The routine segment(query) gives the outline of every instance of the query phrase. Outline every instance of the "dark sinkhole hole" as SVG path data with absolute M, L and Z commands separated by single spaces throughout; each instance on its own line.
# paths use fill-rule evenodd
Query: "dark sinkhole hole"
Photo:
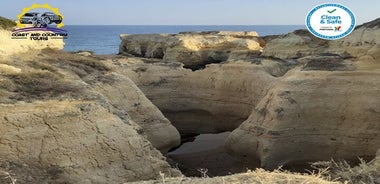
M 197 134 L 182 136 L 182 144 L 177 148 L 172 150 L 166 155 L 170 164 L 174 167 L 179 169 L 185 176 L 192 177 L 201 177 L 205 174 L 210 177 L 219 176 L 223 176 L 237 173 L 241 173 L 245 172 L 249 169 L 253 169 L 257 168 L 259 163 L 246 162 L 238 159 L 226 153 L 224 147 L 224 143 L 227 138 L 230 134 L 230 132 L 225 132 L 217 134 L 203 134 L 197 135 Z

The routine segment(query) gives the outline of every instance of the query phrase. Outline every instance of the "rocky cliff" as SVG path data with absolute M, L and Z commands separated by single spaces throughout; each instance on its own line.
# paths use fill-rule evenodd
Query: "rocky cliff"
M 138 181 L 144 179 L 152 179 L 160 177 L 160 173 L 176 176 L 180 175 L 179 171 L 171 168 L 159 150 L 163 153 L 176 146 L 180 143 L 179 133 L 154 105 L 153 105 L 130 79 L 113 71 L 99 58 L 49 49 L 44 49 L 8 56 L 2 56 L 0 68 L 0 103 L 1 125 L 0 147 L 0 170 L 16 174 L 19 183 L 116 183 L 128 181 Z
M 0 56 L 0 177 L 4 173 L 12 173 L 0 178 L 0 182 L 15 176 L 20 183 L 120 183 L 156 179 L 160 182 L 173 176 L 182 176 L 178 170 L 171 167 L 162 154 L 180 145 L 180 134 L 186 135 L 232 131 L 225 144 L 225 149 L 232 155 L 243 160 L 259 161 L 264 168 L 275 168 L 281 165 L 297 165 L 319 160 L 342 159 L 350 160 L 362 157 L 372 159 L 375 155 L 380 141 L 380 102 L 379 19 L 358 27 L 350 36 L 338 41 L 326 41 L 318 39 L 302 30 L 284 35 L 260 37 L 255 32 L 217 32 L 183 33 L 172 35 L 121 35 L 120 53 L 127 56 L 99 56 L 88 53 L 68 53 L 36 45 L 36 50 L 30 50 L 27 44 L 13 47 L 8 38 L 9 31 L 3 31 Z M 325 182 L 322 178 L 288 175 L 280 172 L 268 173 L 259 169 L 253 173 L 210 179 L 173 178 L 166 182 L 252 182 L 271 181 L 275 182 L 292 180 L 296 182 L 311 181 L 316 183 Z
M 216 46 L 220 42 L 228 46 L 234 44 L 225 42 L 225 37 L 219 37 L 217 32 L 207 33 L 187 33 L 176 35 L 144 35 L 144 40 L 153 40 L 151 44 L 145 41 L 139 42 L 142 35 L 121 36 L 122 40 L 120 53 L 142 57 L 153 58 L 149 54 L 137 54 L 129 48 L 148 48 L 146 53 L 150 53 L 158 45 L 168 39 L 170 44 L 163 47 L 163 56 L 160 60 L 144 59 L 143 61 L 136 59 L 121 60 L 119 69 L 136 83 L 153 103 L 159 107 L 178 129 L 182 133 L 211 133 L 234 130 L 224 145 L 231 154 L 250 160 L 259 160 L 264 168 L 275 168 L 281 165 L 292 165 L 334 158 L 352 160 L 358 157 L 373 158 L 379 143 L 380 82 L 379 39 L 379 19 L 358 27 L 350 36 L 338 41 L 327 41 L 316 38 L 303 29 L 284 35 L 262 37 L 241 35 L 237 36 L 233 34 L 228 36 L 239 39 L 239 43 L 252 43 L 255 47 L 239 47 L 235 45 L 239 51 L 244 50 L 244 57 L 233 58 L 230 54 L 221 62 L 203 62 L 197 57 L 188 57 L 189 52 L 198 57 L 202 47 L 199 43 L 208 42 L 207 52 L 214 49 L 227 51 Z M 205 68 L 189 68 L 193 71 L 182 68 L 197 65 L 201 62 Z M 176 56 L 172 57 L 171 49 L 179 51 L 179 47 L 183 52 L 176 52 Z M 196 43 L 197 47 L 186 47 L 187 43 Z M 210 37 L 214 38 L 213 42 L 209 42 Z
M 140 88 L 150 100 L 154 103 L 182 134 L 192 134 L 215 133 L 234 130 L 248 117 L 252 109 L 265 94 L 275 79 L 275 77 L 269 74 L 263 67 L 253 64 L 242 62 L 219 65 L 209 65 L 203 70 L 193 71 L 183 68 L 181 64 L 165 63 L 147 63 L 138 59 L 129 58 L 129 59 L 118 60 L 119 65 L 115 66 L 114 70 L 131 78 Z M 277 66 L 280 70 L 281 66 Z
M 201 68 L 210 63 L 219 63 L 233 59 L 245 59 L 252 55 L 257 55 L 262 50 L 261 43 L 256 32 L 238 32 L 216 31 L 214 32 L 201 32 L 197 33 L 191 32 L 184 32 L 184 33 L 168 35 L 169 34 L 153 35 L 120 35 L 122 42 L 120 46 L 120 54 L 129 55 L 140 57 L 163 59 L 163 61 L 178 62 L 183 63 L 187 68 L 196 69 Z
M 1 132 L 0 153 L 2 164 L 8 163 L 12 169 L 24 174 L 16 176 L 21 183 L 98 183 L 118 183 L 122 181 L 132 181 L 155 178 L 161 172 L 165 172 L 170 175 L 177 173 L 169 167 L 160 153 L 154 149 L 148 141 L 136 131 L 137 126 L 130 120 L 129 124 L 124 123 L 120 118 L 114 115 L 107 109 L 91 101 L 71 100 L 73 101 L 49 101 L 8 105 L 1 105 L 0 110 L 0 128 Z M 16 165 L 22 165 L 17 169 Z
M 370 23 L 360 26 L 350 35 L 342 40 L 330 42 L 320 40 L 315 41 L 311 35 L 300 31 L 276 38 L 268 39 L 267 46 L 264 50 L 263 55 L 271 57 L 276 57 L 286 60 L 295 60 L 300 64 L 277 81 L 276 85 L 267 92 L 266 97 L 259 102 L 248 119 L 237 129 L 231 134 L 226 143 L 226 148 L 235 154 L 250 158 L 256 158 L 260 160 L 263 167 L 272 168 L 282 165 L 304 163 L 309 161 L 326 160 L 332 158 L 339 159 L 354 160 L 358 157 L 371 158 L 375 155 L 379 142 L 378 131 L 380 127 L 379 121 L 380 103 L 380 82 L 380 61 L 377 54 L 380 52 L 378 19 Z

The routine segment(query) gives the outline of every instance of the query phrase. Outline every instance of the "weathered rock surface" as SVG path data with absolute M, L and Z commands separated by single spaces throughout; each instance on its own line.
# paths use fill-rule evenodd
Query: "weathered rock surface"
M 295 59 L 307 56 L 320 54 L 321 53 L 325 53 L 328 47 L 329 42 L 315 37 L 310 34 L 307 30 L 299 30 L 285 35 L 273 36 L 263 37 L 266 41 L 265 46 L 263 50 L 262 56 L 272 57 L 284 59 Z
M 286 35 L 264 37 L 265 43 L 256 38 L 258 45 L 264 50 L 256 49 L 260 55 L 252 55 L 239 61 L 229 58 L 223 63 L 207 65 L 204 69 L 195 71 L 186 70 L 173 61 L 190 64 L 180 60 L 150 60 L 138 61 L 131 59 L 120 62 L 122 73 L 130 77 L 162 111 L 182 133 L 206 133 L 226 131 L 237 126 L 250 115 L 228 138 L 225 146 L 231 154 L 261 161 L 262 167 L 275 168 L 284 164 L 297 164 L 320 160 L 328 160 L 332 158 L 353 160 L 359 157 L 374 157 L 379 140 L 380 84 L 380 62 L 378 56 L 379 20 L 375 20 L 356 29 L 350 36 L 338 41 L 326 41 L 316 38 L 303 29 Z M 190 36 L 176 35 L 156 36 L 161 44 L 167 39 L 176 46 L 176 37 L 183 37 L 183 43 L 201 35 L 207 39 L 209 32 Z M 124 37 L 121 47 L 141 42 L 127 42 L 143 35 Z M 182 55 L 190 61 L 200 61 L 195 58 Z M 139 56 L 152 58 L 144 54 Z M 246 37 L 238 39 L 252 39 Z M 157 45 L 154 41 L 152 45 Z
M 0 154 L 0 171 L 4 170 L 16 175 L 19 183 L 47 183 L 51 182 L 92 183 L 117 183 L 158 178 L 160 172 L 164 172 L 168 175 L 178 175 L 179 171 L 170 168 L 164 157 L 155 148 L 165 152 L 180 143 L 180 137 L 178 132 L 162 114 L 145 96 L 130 79 L 111 70 L 97 58 L 46 49 L 41 51 L 28 53 L 24 55 L 13 55 L 2 60 L 5 64 L 1 64 L 0 87 L 0 102 L 4 106 L 0 107 L 1 127 L 0 141 L 1 145 Z M 28 149 L 33 149 L 31 153 Z
M 230 32 L 223 31 L 219 32 L 203 32 L 195 33 L 191 32 L 172 35 L 167 34 L 147 35 L 121 35 L 122 44 L 121 42 L 119 53 L 125 55 L 129 55 L 141 57 L 162 59 L 169 62 L 179 62 L 190 68 L 195 69 L 199 68 L 211 63 L 220 63 L 229 60 L 245 59 L 253 55 L 255 56 L 261 53 L 262 48 L 260 44 L 261 41 L 256 32 Z
M 3 75 L 0 78 L 1 91 L 0 102 L 7 103 L 14 103 L 15 99 L 20 100 L 31 101 L 34 99 L 40 100 L 51 99 L 74 99 L 95 100 L 101 103 L 105 107 L 109 108 L 115 115 L 119 116 L 122 120 L 127 122 L 132 119 L 141 126 L 144 133 L 157 149 L 164 152 L 180 144 L 180 137 L 178 132 L 157 108 L 150 102 L 136 85 L 128 78 L 112 71 L 98 59 L 92 57 L 82 56 L 50 50 L 46 50 L 38 54 L 31 52 L 27 53 L 27 58 L 17 56 L 13 56 L 3 61 L 13 65 L 8 65 L 4 64 L 0 65 L 0 71 Z
M 369 58 L 377 61 L 380 57 L 380 51 L 379 53 L 380 45 L 380 36 L 379 32 L 380 26 L 380 18 L 375 20 L 357 27 L 355 31 L 348 36 L 341 40 L 330 43 L 332 52 L 341 53 L 347 53 L 354 57 L 363 59 L 364 60 L 369 57 Z
M 108 102 L 114 109 L 114 113 L 121 117 L 127 115 L 142 128 L 140 131 L 144 131 L 148 139 L 155 147 L 163 152 L 166 152 L 172 148 L 178 146 L 180 143 L 180 136 L 178 131 L 171 123 L 151 101 L 148 100 L 140 89 L 128 78 L 119 74 L 113 73 L 105 75 L 106 80 L 111 80 L 112 82 L 99 83 L 94 85 L 92 89 L 97 92 L 103 95 Z
M 204 70 L 193 71 L 182 68 L 182 65 L 178 63 L 147 63 L 138 59 L 129 58 L 124 60 L 118 60 L 118 65 L 115 66 L 114 70 L 131 78 L 145 94 L 163 113 L 182 134 L 194 133 L 198 134 L 205 133 L 217 133 L 227 131 L 231 131 L 238 127 L 248 117 L 252 110 L 274 82 L 276 77 L 272 76 L 265 67 L 247 62 L 241 62 L 221 64 L 212 64 L 207 66 Z M 265 61 L 265 63 L 273 63 L 273 68 L 268 64 L 268 70 L 273 69 L 272 73 L 280 73 L 283 66 L 275 61 Z
M 305 40 L 315 39 L 308 36 L 300 36 L 294 33 L 271 40 L 264 50 L 264 55 L 287 59 L 291 58 L 296 59 L 301 65 L 284 75 L 254 109 L 250 117 L 237 129 L 227 139 L 225 147 L 230 150 L 232 154 L 253 159 L 260 159 L 262 167 L 275 168 L 281 165 L 305 163 L 311 161 L 337 159 L 356 160 L 356 157 L 373 158 L 379 145 L 380 115 L 380 61 L 377 55 L 380 51 L 378 40 L 380 34 L 378 25 L 369 27 L 373 22 L 360 27 L 349 36 L 340 41 L 328 43 L 329 47 L 321 43 L 321 46 L 311 45 L 319 42 Z M 293 43 L 288 40 L 298 40 Z
M 251 158 L 256 158 L 260 160 L 263 167 L 275 168 L 281 165 L 303 163 L 310 161 L 327 160 L 331 158 L 353 160 L 359 157 L 369 158 L 375 154 L 377 147 L 380 143 L 379 134 L 380 126 L 379 122 L 380 118 L 380 72 L 366 72 L 362 71 L 350 72 L 314 72 L 298 71 L 280 81 L 255 108 L 249 119 L 230 135 L 225 146 L 235 154 Z
M 263 51 L 263 56 L 274 57 L 283 59 L 300 58 L 312 55 L 338 55 L 344 57 L 354 57 L 359 58 L 363 57 L 364 60 L 371 59 L 378 59 L 380 56 L 379 51 L 380 36 L 378 33 L 380 26 L 380 18 L 357 27 L 350 35 L 340 40 L 334 41 L 328 41 L 317 38 L 313 36 L 306 30 L 300 30 L 284 35 L 263 37 L 266 42 Z
M 178 171 L 171 168 L 156 148 L 165 152 L 179 144 L 179 133 L 186 134 L 216 133 L 234 130 L 225 143 L 225 148 L 233 155 L 260 161 L 262 166 L 268 168 L 320 160 L 340 159 L 373 158 L 380 142 L 380 102 L 379 19 L 357 28 L 350 36 L 338 41 L 330 42 L 320 40 L 303 31 L 298 31 L 285 35 L 259 38 L 256 33 L 238 32 L 183 33 L 176 35 L 122 35 L 121 54 L 137 56 L 146 58 L 127 58 L 119 56 L 98 56 L 90 54 L 72 54 L 45 49 L 39 53 L 7 56 L 21 51 L 18 47 L 8 46 L 18 52 L 3 50 L 0 69 L 0 169 L 8 168 L 12 171 L 20 171 L 19 180 L 23 183 L 69 182 L 74 183 L 115 183 L 153 179 L 163 176 L 178 175 Z M 231 177 L 228 181 L 239 181 L 256 182 L 254 178 L 241 174 L 238 178 Z M 217 178 L 198 182 L 223 182 L 225 178 Z M 10 40 L 0 41 L 4 45 Z M 171 125 L 168 118 L 177 128 Z
M 147 140 L 136 132 L 134 123 L 126 124 L 103 107 L 93 102 L 79 101 L 46 101 L 25 104 L 5 105 L 0 105 L 0 129 L 1 133 L 0 146 L 0 158 L 8 162 L 25 164 L 36 169 L 27 176 L 18 176 L 21 183 L 46 183 L 50 182 L 89 183 L 119 183 L 123 181 L 134 181 L 144 179 L 157 178 L 160 171 L 170 175 L 178 173 L 167 164 L 161 154 L 153 148 Z M 32 175 L 40 170 L 47 170 L 49 176 Z
M 40 40 L 20 39 L 12 39 L 12 32 L 8 30 L 4 30 L 0 28 L 0 58 L 6 56 L 8 56 L 19 53 L 23 53 L 27 52 L 31 50 L 40 50 L 46 48 L 59 49 L 63 49 L 64 45 L 64 44 L 63 40 L 57 40 L 59 39 L 46 41 L 47 40 Z

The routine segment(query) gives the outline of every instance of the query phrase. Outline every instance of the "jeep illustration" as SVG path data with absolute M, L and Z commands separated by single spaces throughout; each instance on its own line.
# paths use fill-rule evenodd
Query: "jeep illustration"
M 33 24 L 33 27 L 39 27 L 37 28 L 46 27 L 52 23 L 59 24 L 62 22 L 62 16 L 56 14 L 51 12 L 46 12 L 40 15 L 40 13 L 34 12 L 24 14 L 21 18 L 20 21 L 21 24 Z
M 32 12 L 24 14 L 21 18 L 20 21 L 21 24 L 31 24 L 33 23 L 33 19 L 38 16 L 39 13 L 35 12 Z

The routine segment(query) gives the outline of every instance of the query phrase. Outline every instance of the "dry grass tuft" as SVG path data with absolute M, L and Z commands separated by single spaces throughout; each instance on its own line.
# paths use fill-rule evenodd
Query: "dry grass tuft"
M 317 162 L 313 164 L 313 167 L 321 171 L 325 171 L 322 174 L 324 178 L 330 179 L 342 182 L 355 184 L 359 183 L 364 184 L 380 184 L 380 160 L 379 158 L 367 163 L 364 159 L 359 159 L 360 161 L 359 165 L 353 167 L 345 161 L 336 162 L 335 160 L 324 162 Z
M 17 179 L 16 179 L 8 172 L 0 170 L 0 183 L 9 184 L 16 184 Z
M 207 178 L 209 177 L 197 178 L 180 177 L 176 178 L 168 178 L 162 177 L 161 180 L 151 181 L 145 181 L 135 182 L 136 184 L 140 183 L 151 184 L 165 183 L 166 184 L 175 184 L 179 183 L 184 184 L 220 184 L 241 183 L 254 184 L 252 183 L 265 184 L 284 184 L 282 183 L 291 184 L 337 184 L 340 182 L 331 181 L 324 179 L 320 173 L 316 174 L 311 174 L 293 173 L 279 169 L 271 172 L 263 169 L 257 169 L 254 171 L 249 171 L 245 173 L 226 176 L 221 177 Z

